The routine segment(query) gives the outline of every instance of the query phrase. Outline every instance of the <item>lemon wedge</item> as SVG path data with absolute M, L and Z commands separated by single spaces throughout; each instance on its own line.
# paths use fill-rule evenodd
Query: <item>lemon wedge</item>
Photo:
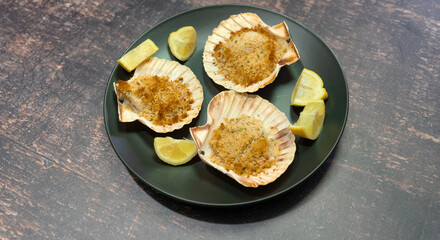
M 139 45 L 122 56 L 118 61 L 118 62 L 126 71 L 130 72 L 136 68 L 139 64 L 148 59 L 159 49 L 151 39 L 147 39 L 147 40 L 143 42 Z
M 293 134 L 308 139 L 313 140 L 317 139 L 321 132 L 323 125 L 325 114 L 325 106 L 323 100 L 312 100 L 314 101 L 309 101 L 301 113 L 297 122 L 290 126 L 290 129 Z
M 192 159 L 197 153 L 197 149 L 194 141 L 186 139 L 175 139 L 171 137 L 154 137 L 154 148 L 157 155 L 161 160 L 171 165 L 178 166 L 186 163 Z
M 173 55 L 178 59 L 182 61 L 188 60 L 190 56 L 194 53 L 196 47 L 197 35 L 196 30 L 191 26 L 185 26 L 170 34 L 168 40 L 168 44 Z
M 298 80 L 292 93 L 291 101 L 291 105 L 296 106 L 305 106 L 309 102 L 315 100 L 324 100 L 328 98 L 328 94 L 326 90 L 323 86 L 323 82 L 320 76 L 314 72 L 308 69 L 304 68 L 300 75 Z

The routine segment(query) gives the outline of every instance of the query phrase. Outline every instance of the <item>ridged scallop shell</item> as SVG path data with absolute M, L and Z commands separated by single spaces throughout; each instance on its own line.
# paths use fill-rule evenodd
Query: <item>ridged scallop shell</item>
M 207 123 L 203 126 L 190 128 L 190 132 L 196 143 L 199 157 L 207 164 L 234 179 L 245 187 L 257 187 L 261 185 L 265 185 L 272 182 L 285 172 L 288 167 L 293 161 L 296 149 L 295 141 L 295 137 L 289 129 L 290 123 L 286 116 L 276 107 L 268 101 L 256 95 L 244 93 L 238 93 L 234 91 L 223 91 L 217 95 L 210 101 L 207 112 Z M 240 175 L 231 170 L 227 170 L 223 167 L 213 162 L 211 158 L 213 150 L 209 143 L 213 132 L 225 119 L 237 118 L 243 115 L 247 115 L 253 117 L 262 121 L 264 129 L 268 139 L 275 141 L 278 147 L 276 157 L 276 164 L 257 175 Z
M 150 128 L 154 131 L 160 133 L 170 132 L 174 130 L 182 128 L 186 124 L 190 123 L 200 112 L 203 101 L 203 90 L 199 81 L 191 70 L 191 69 L 175 61 L 173 61 L 151 57 L 150 59 L 140 64 L 136 69 L 133 76 L 129 81 L 131 81 L 135 78 L 141 75 L 162 76 L 168 76 L 170 81 L 174 81 L 177 79 L 182 78 L 182 82 L 188 86 L 190 92 L 192 92 L 192 97 L 194 101 L 191 105 L 191 109 L 187 113 L 187 117 L 178 122 L 171 125 L 157 125 L 138 114 L 139 110 L 136 109 L 129 99 L 124 99 L 124 102 L 119 101 L 122 95 L 118 88 L 118 83 L 114 82 L 114 89 L 117 96 L 119 121 L 124 122 L 132 122 L 137 120 Z
M 233 15 L 229 18 L 221 22 L 218 27 L 214 29 L 212 35 L 209 36 L 204 48 L 203 59 L 204 68 L 208 76 L 216 83 L 228 89 L 234 90 L 238 92 L 254 92 L 261 88 L 262 88 L 274 81 L 281 67 L 285 65 L 289 65 L 300 59 L 297 49 L 291 39 L 288 29 L 288 27 L 285 22 L 279 24 L 271 27 L 266 24 L 254 13 L 242 13 L 237 15 Z M 255 83 L 251 85 L 247 86 L 237 84 L 228 79 L 219 72 L 219 68 L 215 65 L 216 61 L 214 54 L 214 50 L 217 45 L 222 42 L 226 42 L 230 38 L 233 33 L 243 29 L 252 29 L 260 26 L 277 39 L 287 48 L 287 52 L 282 57 L 276 64 L 275 68 L 271 74 Z

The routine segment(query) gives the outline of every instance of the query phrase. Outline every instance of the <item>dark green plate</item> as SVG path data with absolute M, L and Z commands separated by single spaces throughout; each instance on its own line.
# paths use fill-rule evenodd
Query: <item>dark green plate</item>
M 167 19 L 144 33 L 126 50 L 128 51 L 150 37 L 160 49 L 154 56 L 161 58 L 175 60 L 167 46 L 167 39 L 170 33 L 184 26 L 193 25 L 198 35 L 196 51 L 192 57 L 183 64 L 191 68 L 203 86 L 204 100 L 200 114 L 190 125 L 168 134 L 157 134 L 138 122 L 122 123 L 118 122 L 117 103 L 112 84 L 119 79 L 128 80 L 131 76 L 117 63 L 108 81 L 104 102 L 104 119 L 110 141 L 122 161 L 134 174 L 151 187 L 165 194 L 189 203 L 208 206 L 237 206 L 266 200 L 285 192 L 299 184 L 309 176 L 325 161 L 336 145 L 343 131 L 348 113 L 348 94 L 346 81 L 337 59 L 328 46 L 315 34 L 303 25 L 284 15 L 265 9 L 251 6 L 233 5 L 222 5 L 201 8 L 188 11 Z M 225 89 L 215 84 L 205 73 L 202 64 L 202 55 L 206 39 L 219 23 L 231 15 L 245 12 L 254 12 L 269 25 L 275 25 L 285 20 L 301 57 L 300 61 L 287 67 L 283 67 L 275 81 L 256 93 L 271 102 L 286 114 L 291 123 L 295 123 L 302 108 L 290 107 L 291 93 L 303 67 L 313 70 L 321 76 L 329 95 L 326 105 L 326 116 L 323 129 L 319 138 L 315 142 L 297 138 L 297 150 L 294 161 L 283 175 L 273 183 L 255 188 L 246 188 L 205 164 L 197 156 L 185 165 L 174 167 L 166 164 L 157 158 L 153 146 L 153 139 L 157 136 L 171 136 L 177 138 L 191 138 L 188 127 L 205 125 L 207 105 L 214 95 Z

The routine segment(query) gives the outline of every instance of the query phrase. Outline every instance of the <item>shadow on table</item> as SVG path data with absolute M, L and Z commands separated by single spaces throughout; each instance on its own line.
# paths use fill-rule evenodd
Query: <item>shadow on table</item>
M 335 155 L 338 152 L 336 147 L 324 163 L 306 180 L 291 190 L 274 198 L 261 202 L 243 206 L 233 207 L 208 207 L 189 204 L 175 199 L 165 195 L 151 188 L 145 184 L 133 174 L 130 173 L 136 182 L 141 186 L 143 190 L 158 202 L 164 206 L 176 212 L 185 216 L 207 222 L 220 223 L 239 224 L 256 222 L 276 217 L 296 208 L 315 190 L 331 166 Z

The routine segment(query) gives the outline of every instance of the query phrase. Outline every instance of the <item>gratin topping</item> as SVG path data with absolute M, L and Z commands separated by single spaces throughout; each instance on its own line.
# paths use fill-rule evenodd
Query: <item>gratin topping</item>
M 132 105 L 138 110 L 140 115 L 156 125 L 160 125 L 163 126 L 175 124 L 188 116 L 187 112 L 191 110 L 191 106 L 194 102 L 192 95 L 187 85 L 183 83 L 181 77 L 171 82 L 169 76 L 160 76 L 142 75 L 134 78 L 133 81 L 126 81 L 118 80 L 119 89 L 121 92 L 123 97 L 129 99 Z
M 255 28 L 245 28 L 231 34 L 229 39 L 216 45 L 214 49 L 214 57 L 215 61 L 213 64 L 218 67 L 219 73 L 236 84 L 245 86 L 249 86 L 258 82 L 269 76 L 275 70 L 276 65 L 287 51 L 286 47 L 283 43 L 284 40 L 278 40 L 265 29 L 260 26 Z
M 213 150 L 212 158 L 214 163 L 223 167 L 227 170 L 231 170 L 237 174 L 247 176 L 252 175 L 256 175 L 273 166 L 276 162 L 275 157 L 270 155 L 271 149 L 274 149 L 274 144 L 267 138 L 263 128 L 263 122 L 253 117 L 250 117 L 246 115 L 242 115 L 238 118 L 225 119 L 217 128 L 213 130 L 211 139 L 208 141 Z

